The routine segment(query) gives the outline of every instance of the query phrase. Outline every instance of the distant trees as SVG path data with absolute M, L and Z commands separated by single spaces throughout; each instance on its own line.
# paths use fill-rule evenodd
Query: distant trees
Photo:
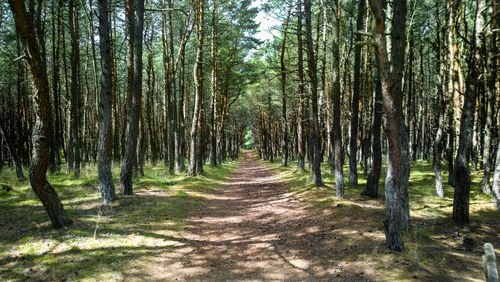
M 195 105 L 195 88 L 199 95 L 196 119 L 196 174 L 203 174 L 203 166 L 209 157 L 207 147 L 212 145 L 213 159 L 219 162 L 238 157 L 239 150 L 243 145 L 248 113 L 237 102 L 257 70 L 244 64 L 244 59 L 258 42 L 252 37 L 258 27 L 253 21 L 259 9 L 250 7 L 251 1 L 229 1 L 218 4 L 214 1 L 197 1 L 171 0 L 146 2 L 142 0 L 125 1 L 125 6 L 114 5 L 104 0 L 82 2 L 74 1 L 43 0 L 30 2 L 28 8 L 15 1 L 0 4 L 0 31 L 3 51 L 0 55 L 0 70 L 8 75 L 0 77 L 2 96 L 0 100 L 0 169 L 6 163 L 15 167 L 20 181 L 24 176 L 22 167 L 31 162 L 30 178 L 34 189 L 49 213 L 55 227 L 67 226 L 72 222 L 65 213 L 55 191 L 46 180 L 45 174 L 48 166 L 52 173 L 59 173 L 60 166 L 66 163 L 67 173 L 74 172 L 74 177 L 78 177 L 81 168 L 90 163 L 97 163 L 103 203 L 108 204 L 117 199 L 111 169 L 121 161 L 120 186 L 122 194 L 133 194 L 133 178 L 144 173 L 143 167 L 148 160 L 154 165 L 163 160 L 169 173 L 183 173 L 187 159 L 191 157 L 188 147 L 192 140 L 185 128 L 192 125 Z M 191 36 L 197 22 L 199 27 L 214 34 L 214 49 L 212 61 L 217 67 L 214 74 L 219 83 L 214 83 L 211 101 L 203 93 L 207 90 L 201 84 L 196 88 L 195 79 L 185 74 L 195 65 L 197 41 Z M 194 16 L 196 8 L 200 11 L 207 6 L 216 4 L 223 8 L 213 12 L 213 26 L 206 26 L 204 20 Z M 197 82 L 207 78 L 201 62 L 207 61 L 205 47 L 201 43 Z M 147 52 L 147 65 L 142 66 L 143 50 Z M 117 20 L 119 13 L 125 14 L 125 22 Z M 210 126 L 208 112 L 209 105 L 213 110 Z M 27 72 L 25 58 L 30 67 L 31 77 Z M 32 99 L 28 92 L 33 89 L 36 96 Z M 23 27 L 16 30 L 14 22 Z M 215 143 L 206 142 L 209 136 Z M 232 12 L 223 15 L 222 10 Z M 27 137 L 32 133 L 33 139 Z

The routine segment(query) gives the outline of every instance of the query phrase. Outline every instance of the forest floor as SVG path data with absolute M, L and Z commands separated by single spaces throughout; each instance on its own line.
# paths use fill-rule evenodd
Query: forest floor
M 452 187 L 446 187 L 446 196 L 443 200 L 434 196 L 432 167 L 424 161 L 413 164 L 410 187 L 412 228 L 405 236 L 405 250 L 400 253 L 385 249 L 383 232 L 384 200 L 359 196 L 366 179 L 360 174 L 359 185 L 347 185 L 345 199 L 334 197 L 333 179 L 324 166 L 325 188 L 316 188 L 309 180 L 310 173 L 296 171 L 293 163 L 288 167 L 258 160 L 253 152 L 245 152 L 242 161 L 229 162 L 218 168 L 207 168 L 204 176 L 190 178 L 184 175 L 169 176 L 161 166 L 146 168 L 146 175 L 135 182 L 135 196 L 120 197 L 112 206 L 101 206 L 95 170 L 85 168 L 79 181 L 63 174 L 50 177 L 67 210 L 76 223 L 68 230 L 53 231 L 42 207 L 26 183 L 16 183 L 12 172 L 1 174 L 0 182 L 13 183 L 14 192 L 0 191 L 0 280 L 145 280 L 272 281 L 381 281 L 404 280 L 435 281 L 483 281 L 481 259 L 483 242 L 490 242 L 500 249 L 500 216 L 491 203 L 491 197 L 480 194 L 479 174 L 473 173 L 474 184 L 471 194 L 471 224 L 464 226 L 451 225 Z M 383 193 L 383 183 L 379 190 Z

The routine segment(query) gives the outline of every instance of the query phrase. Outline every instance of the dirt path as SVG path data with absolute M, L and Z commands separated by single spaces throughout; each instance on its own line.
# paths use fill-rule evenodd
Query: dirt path
M 179 255 L 177 262 L 169 266 L 164 278 L 168 279 L 221 281 L 234 280 L 242 281 L 269 280 L 276 281 L 359 280 L 364 278 L 358 273 L 347 277 L 343 267 L 333 259 L 333 248 L 329 242 L 332 239 L 328 231 L 334 228 L 319 223 L 303 204 L 287 193 L 287 186 L 268 169 L 259 164 L 251 153 L 247 151 L 241 164 L 232 177 L 219 192 L 213 195 L 192 219 L 185 238 L 186 247 L 177 251 Z

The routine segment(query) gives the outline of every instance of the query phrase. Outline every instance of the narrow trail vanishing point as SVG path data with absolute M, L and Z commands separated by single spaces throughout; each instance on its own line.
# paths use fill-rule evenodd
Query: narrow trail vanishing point
M 181 241 L 186 247 L 179 249 L 162 263 L 167 263 L 158 275 L 166 280 L 241 281 L 311 281 L 340 280 L 358 281 L 367 279 L 363 269 L 347 262 L 335 261 L 335 257 L 340 258 L 346 255 L 347 248 L 342 248 L 342 244 L 335 246 L 334 226 L 327 223 L 332 218 L 316 216 L 302 203 L 288 193 L 287 184 L 269 169 L 260 164 L 250 152 L 245 152 L 243 161 L 226 184 L 206 201 L 201 209 L 191 217 L 189 225 Z M 338 256 L 334 255 L 341 247 L 343 255 Z

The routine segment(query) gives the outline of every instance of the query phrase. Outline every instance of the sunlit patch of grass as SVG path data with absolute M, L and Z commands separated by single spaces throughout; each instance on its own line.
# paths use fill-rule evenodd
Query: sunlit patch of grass
M 446 165 L 442 167 L 444 198 L 437 197 L 435 190 L 433 164 L 426 161 L 412 162 L 409 187 L 411 226 L 410 230 L 404 234 L 405 250 L 401 253 L 389 251 L 385 246 L 385 238 L 383 229 L 384 209 L 384 180 L 387 168 L 383 167 L 379 186 L 379 199 L 371 199 L 361 195 L 367 180 L 360 168 L 358 172 L 358 185 L 348 184 L 348 168 L 346 159 L 344 171 L 345 194 L 343 200 L 335 197 L 335 181 L 328 164 L 322 163 L 322 174 L 326 187 L 317 188 L 310 180 L 311 171 L 298 172 L 296 162 L 289 162 L 289 166 L 285 168 L 278 162 L 260 162 L 280 174 L 289 185 L 289 191 L 313 210 L 326 214 L 333 214 L 338 220 L 334 222 L 335 226 L 342 225 L 342 237 L 351 245 L 362 245 L 367 238 L 378 240 L 378 244 L 366 246 L 363 254 L 351 256 L 353 263 L 367 263 L 374 266 L 385 280 L 412 280 L 439 281 L 472 280 L 482 279 L 481 262 L 482 245 L 486 242 L 491 242 L 500 249 L 500 213 L 494 209 L 490 195 L 483 194 L 481 190 L 482 171 L 471 171 L 470 217 L 472 222 L 466 226 L 454 225 L 451 221 L 453 206 L 453 187 L 447 185 L 448 175 Z M 474 243 L 472 247 L 466 248 L 463 244 L 464 238 L 470 238 Z M 367 235 L 358 235 L 368 228 L 372 230 Z
M 188 177 L 185 173 L 171 175 L 161 163 L 156 166 L 146 165 L 144 171 L 145 175 L 134 179 L 134 196 L 120 195 L 118 179 L 120 168 L 117 163 L 112 167 L 118 197 L 116 202 L 107 206 L 101 206 L 101 197 L 98 187 L 97 171 L 94 164 L 88 164 L 82 169 L 80 179 L 74 179 L 72 174 L 59 173 L 55 175 L 49 175 L 49 180 L 58 193 L 69 216 L 74 220 L 74 224 L 67 230 L 53 230 L 44 209 L 27 182 L 19 182 L 13 171 L 5 168 L 0 176 L 0 183 L 6 183 L 14 189 L 10 192 L 0 191 L 0 231 L 0 280 L 64 280 L 68 279 L 85 280 L 121 280 L 135 277 L 144 279 L 149 276 L 140 275 L 140 265 L 147 262 L 149 258 L 182 246 L 182 235 L 187 225 L 190 214 L 199 209 L 205 198 L 218 189 L 237 167 L 239 161 L 231 161 L 214 168 L 205 165 L 205 174 L 195 177 Z

